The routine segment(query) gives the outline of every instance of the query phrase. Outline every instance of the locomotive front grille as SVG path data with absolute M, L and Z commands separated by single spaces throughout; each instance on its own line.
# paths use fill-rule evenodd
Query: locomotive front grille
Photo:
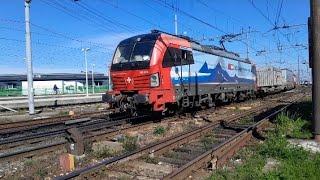
M 128 90 L 128 88 L 136 90 L 142 90 L 149 89 L 150 87 L 150 75 L 144 75 L 142 76 L 132 76 L 134 77 L 126 76 L 127 77 L 121 76 L 114 76 L 112 77 L 113 87 L 116 90 Z

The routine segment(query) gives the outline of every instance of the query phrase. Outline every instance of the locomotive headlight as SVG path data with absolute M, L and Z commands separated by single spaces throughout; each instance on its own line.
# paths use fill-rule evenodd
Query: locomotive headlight
M 150 86 L 153 87 L 158 87 L 160 83 L 159 82 L 159 73 L 154 73 L 156 74 L 152 74 L 150 77 Z

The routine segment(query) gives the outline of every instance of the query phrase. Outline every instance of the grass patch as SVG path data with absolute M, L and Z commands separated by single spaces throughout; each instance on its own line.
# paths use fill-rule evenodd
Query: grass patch
M 310 138 L 312 135 L 310 129 L 310 123 L 302 118 L 307 116 L 307 114 L 303 114 L 303 116 L 298 117 L 296 111 L 294 115 L 288 113 L 286 114 L 280 114 L 276 119 L 276 125 L 274 130 L 268 133 L 267 138 L 264 143 L 256 145 L 252 147 L 246 147 L 235 156 L 236 158 L 241 159 L 242 163 L 230 168 L 219 169 L 215 171 L 209 179 L 284 179 L 319 179 L 320 175 L 320 153 L 312 153 L 297 146 L 291 145 L 287 140 L 288 137 L 293 138 Z M 273 159 L 280 163 L 274 166 L 276 168 L 269 169 L 265 168 L 268 159 Z
M 138 149 L 139 145 L 138 144 L 138 137 L 136 136 L 126 136 L 128 135 L 125 136 L 121 139 L 120 140 L 125 151 L 126 152 L 130 152 L 135 150 Z
M 153 134 L 157 136 L 161 136 L 165 134 L 166 130 L 165 127 L 161 126 L 158 126 L 154 128 Z
M 46 177 L 48 174 L 48 170 L 44 168 L 38 168 L 35 173 L 36 175 L 37 176 L 41 178 L 41 179 L 45 179 L 43 178 Z
M 61 111 L 57 114 L 60 116 L 64 116 L 69 115 L 69 112 L 67 111 Z
M 157 164 L 159 163 L 159 159 L 155 157 L 151 157 L 148 155 L 143 156 L 142 158 L 146 163 Z
M 245 118 L 241 118 L 239 122 L 239 124 L 249 124 L 253 122 L 253 118 L 249 117 L 243 117 Z
M 28 159 L 30 158 L 24 160 L 24 165 L 26 168 L 27 172 L 29 172 L 28 176 L 29 175 L 32 175 L 34 179 L 43 179 L 49 174 L 49 170 L 41 165 L 43 162 L 37 160 L 32 158 Z
M 291 138 L 311 138 L 312 136 L 312 134 L 310 130 L 311 129 L 311 125 L 310 121 L 307 121 L 301 118 L 302 117 L 298 117 L 295 115 L 291 115 L 288 113 L 283 113 L 277 116 L 275 123 L 276 121 L 276 129 L 278 134 L 280 135 L 284 135 Z
M 200 142 L 202 143 L 204 148 L 206 149 L 204 150 L 208 150 L 211 149 L 212 146 L 216 141 L 215 137 L 209 134 L 207 135 L 206 135 L 202 137 L 201 138 Z
M 25 158 L 24 165 L 27 166 L 35 166 L 37 163 L 37 161 L 31 158 L 29 159 L 30 158 L 26 159 Z
M 98 146 L 97 150 L 93 152 L 93 155 L 97 158 L 103 158 L 110 157 L 114 156 L 115 152 L 111 150 L 111 149 L 106 146 Z

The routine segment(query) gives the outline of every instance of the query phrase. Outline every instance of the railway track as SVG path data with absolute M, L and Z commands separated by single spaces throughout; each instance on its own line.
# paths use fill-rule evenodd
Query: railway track
M 0 126 L 0 135 L 7 134 L 24 131 L 31 130 L 42 127 L 47 126 L 52 127 L 50 126 L 55 126 L 61 124 L 65 124 L 65 122 L 84 118 L 96 118 L 105 116 L 109 114 L 111 112 L 108 110 L 104 111 L 96 112 L 90 112 L 72 116 L 68 115 L 53 117 L 44 118 L 29 120 L 10 122 L 1 123 Z
M 117 119 L 112 121 L 104 119 L 99 119 L 86 124 L 79 124 L 76 126 L 71 126 L 56 130 L 37 133 L 26 136 L 16 137 L 12 138 L 4 139 L 0 141 L 0 161 L 6 161 L 20 158 L 29 157 L 49 152 L 67 147 L 71 142 L 67 139 L 71 137 L 68 131 L 73 128 L 77 128 L 82 134 L 88 135 L 84 137 L 84 141 L 90 138 L 92 140 L 94 139 L 91 133 L 102 132 L 100 131 L 106 132 L 103 134 L 112 134 L 112 132 L 117 132 L 126 127 L 121 127 L 131 120 L 145 118 L 145 116 L 140 116 L 140 117 Z M 49 143 L 44 143 L 48 141 L 54 141 Z
M 69 137 L 68 130 L 72 128 L 72 126 L 68 126 L 61 129 L 31 134 L 26 136 L 20 136 L 12 138 L 3 139 L 0 143 L 0 162 L 5 161 L 22 158 L 30 157 L 41 154 L 50 152 L 67 147 L 70 142 L 64 137 Z M 104 119 L 100 119 L 89 122 L 91 123 L 81 124 L 74 127 L 78 128 L 83 136 L 83 141 L 98 141 L 103 140 L 110 139 L 116 135 L 121 134 L 125 132 L 134 130 L 148 126 L 154 122 L 150 121 L 133 125 L 126 123 L 129 121 L 134 121 L 143 118 L 148 118 L 146 117 L 138 117 L 134 118 L 118 119 L 115 121 L 107 121 Z M 246 113 L 236 113 L 232 115 L 224 116 L 224 118 L 230 118 L 231 116 L 240 117 L 244 117 L 254 113 L 262 111 L 270 105 L 264 104 L 264 106 L 258 107 L 245 112 Z M 198 112 L 199 116 L 207 120 L 206 115 L 210 114 L 215 110 L 206 110 L 208 111 Z M 164 119 L 164 121 L 177 121 L 177 116 Z M 49 143 L 43 143 L 50 139 L 57 139 L 53 142 Z M 4 153 L 1 153 L 1 149 Z
M 204 126 L 185 132 L 176 135 L 158 142 L 153 143 L 135 151 L 124 154 L 110 159 L 104 160 L 98 163 L 72 172 L 64 176 L 55 177 L 58 179 L 68 179 L 76 177 L 95 178 L 99 178 L 96 172 L 101 168 L 108 167 L 108 174 L 116 174 L 115 177 L 126 175 L 130 178 L 141 177 L 151 172 L 146 178 L 157 179 L 183 179 L 193 171 L 206 166 L 208 162 L 211 162 L 211 166 L 216 166 L 220 165 L 224 162 L 231 156 L 251 138 L 253 133 L 259 128 L 263 126 L 267 121 L 290 106 L 293 102 L 288 103 L 288 100 L 296 101 L 297 99 L 287 97 L 287 102 L 274 106 L 257 119 L 258 123 L 253 121 L 249 124 L 244 124 L 238 123 L 240 119 L 253 113 L 249 111 L 239 116 L 212 122 Z M 204 147 L 202 140 L 203 136 L 210 140 L 211 136 L 215 141 L 208 141 Z M 152 165 L 151 163 L 141 162 L 146 159 L 150 161 L 157 161 Z M 255 113 L 259 112 L 258 109 L 252 109 Z M 153 170 L 147 169 L 154 166 Z M 146 163 L 144 171 L 142 167 Z M 301 98 L 301 95 L 294 98 Z M 159 172 L 159 168 L 164 171 Z M 164 170 L 163 166 L 168 167 Z M 114 178 L 109 176 L 106 178 Z M 157 172 L 156 175 L 152 173 Z M 266 104 L 266 106 L 271 106 Z
M 70 127 L 60 130 L 34 134 L 31 136 L 24 136 L 12 139 L 7 139 L 3 141 L 0 141 L 0 162 L 4 161 L 15 160 L 28 157 L 38 156 L 42 154 L 53 152 L 58 151 L 56 150 L 66 149 L 66 147 L 70 146 L 70 142 L 65 138 L 69 136 L 67 132 Z M 121 134 L 127 131 L 137 130 L 141 128 L 146 127 L 153 123 L 152 121 L 148 121 L 143 123 L 133 125 L 131 124 L 127 124 L 127 119 L 122 119 L 120 118 L 113 122 L 109 122 L 104 119 L 100 119 L 88 121 L 88 122 L 77 127 L 80 131 L 83 136 L 83 140 L 92 142 L 96 141 L 105 140 L 109 140 L 118 134 Z M 231 118 L 231 119 L 244 117 L 264 111 L 269 108 L 275 105 L 275 101 L 269 103 L 265 103 L 260 107 L 249 110 L 244 113 L 237 113 L 230 115 L 225 115 L 220 121 Z M 206 117 L 214 111 L 214 109 L 201 111 L 197 114 L 206 121 L 210 121 L 211 119 Z M 176 121 L 179 119 L 176 117 L 170 117 L 163 120 L 166 121 Z M 285 99 L 290 100 L 288 97 L 283 97 L 278 100 L 283 102 L 280 103 L 287 103 L 282 101 Z M 51 143 L 42 143 L 48 141 L 49 138 Z M 2 149 L 5 153 L 1 153 Z

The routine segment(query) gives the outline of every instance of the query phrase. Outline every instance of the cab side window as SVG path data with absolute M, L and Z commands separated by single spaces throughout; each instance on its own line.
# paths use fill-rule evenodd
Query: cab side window
M 163 63 L 163 67 L 170 67 L 183 65 L 194 64 L 194 61 L 192 51 L 184 50 L 185 49 L 180 49 L 176 48 L 168 47 L 164 56 Z

